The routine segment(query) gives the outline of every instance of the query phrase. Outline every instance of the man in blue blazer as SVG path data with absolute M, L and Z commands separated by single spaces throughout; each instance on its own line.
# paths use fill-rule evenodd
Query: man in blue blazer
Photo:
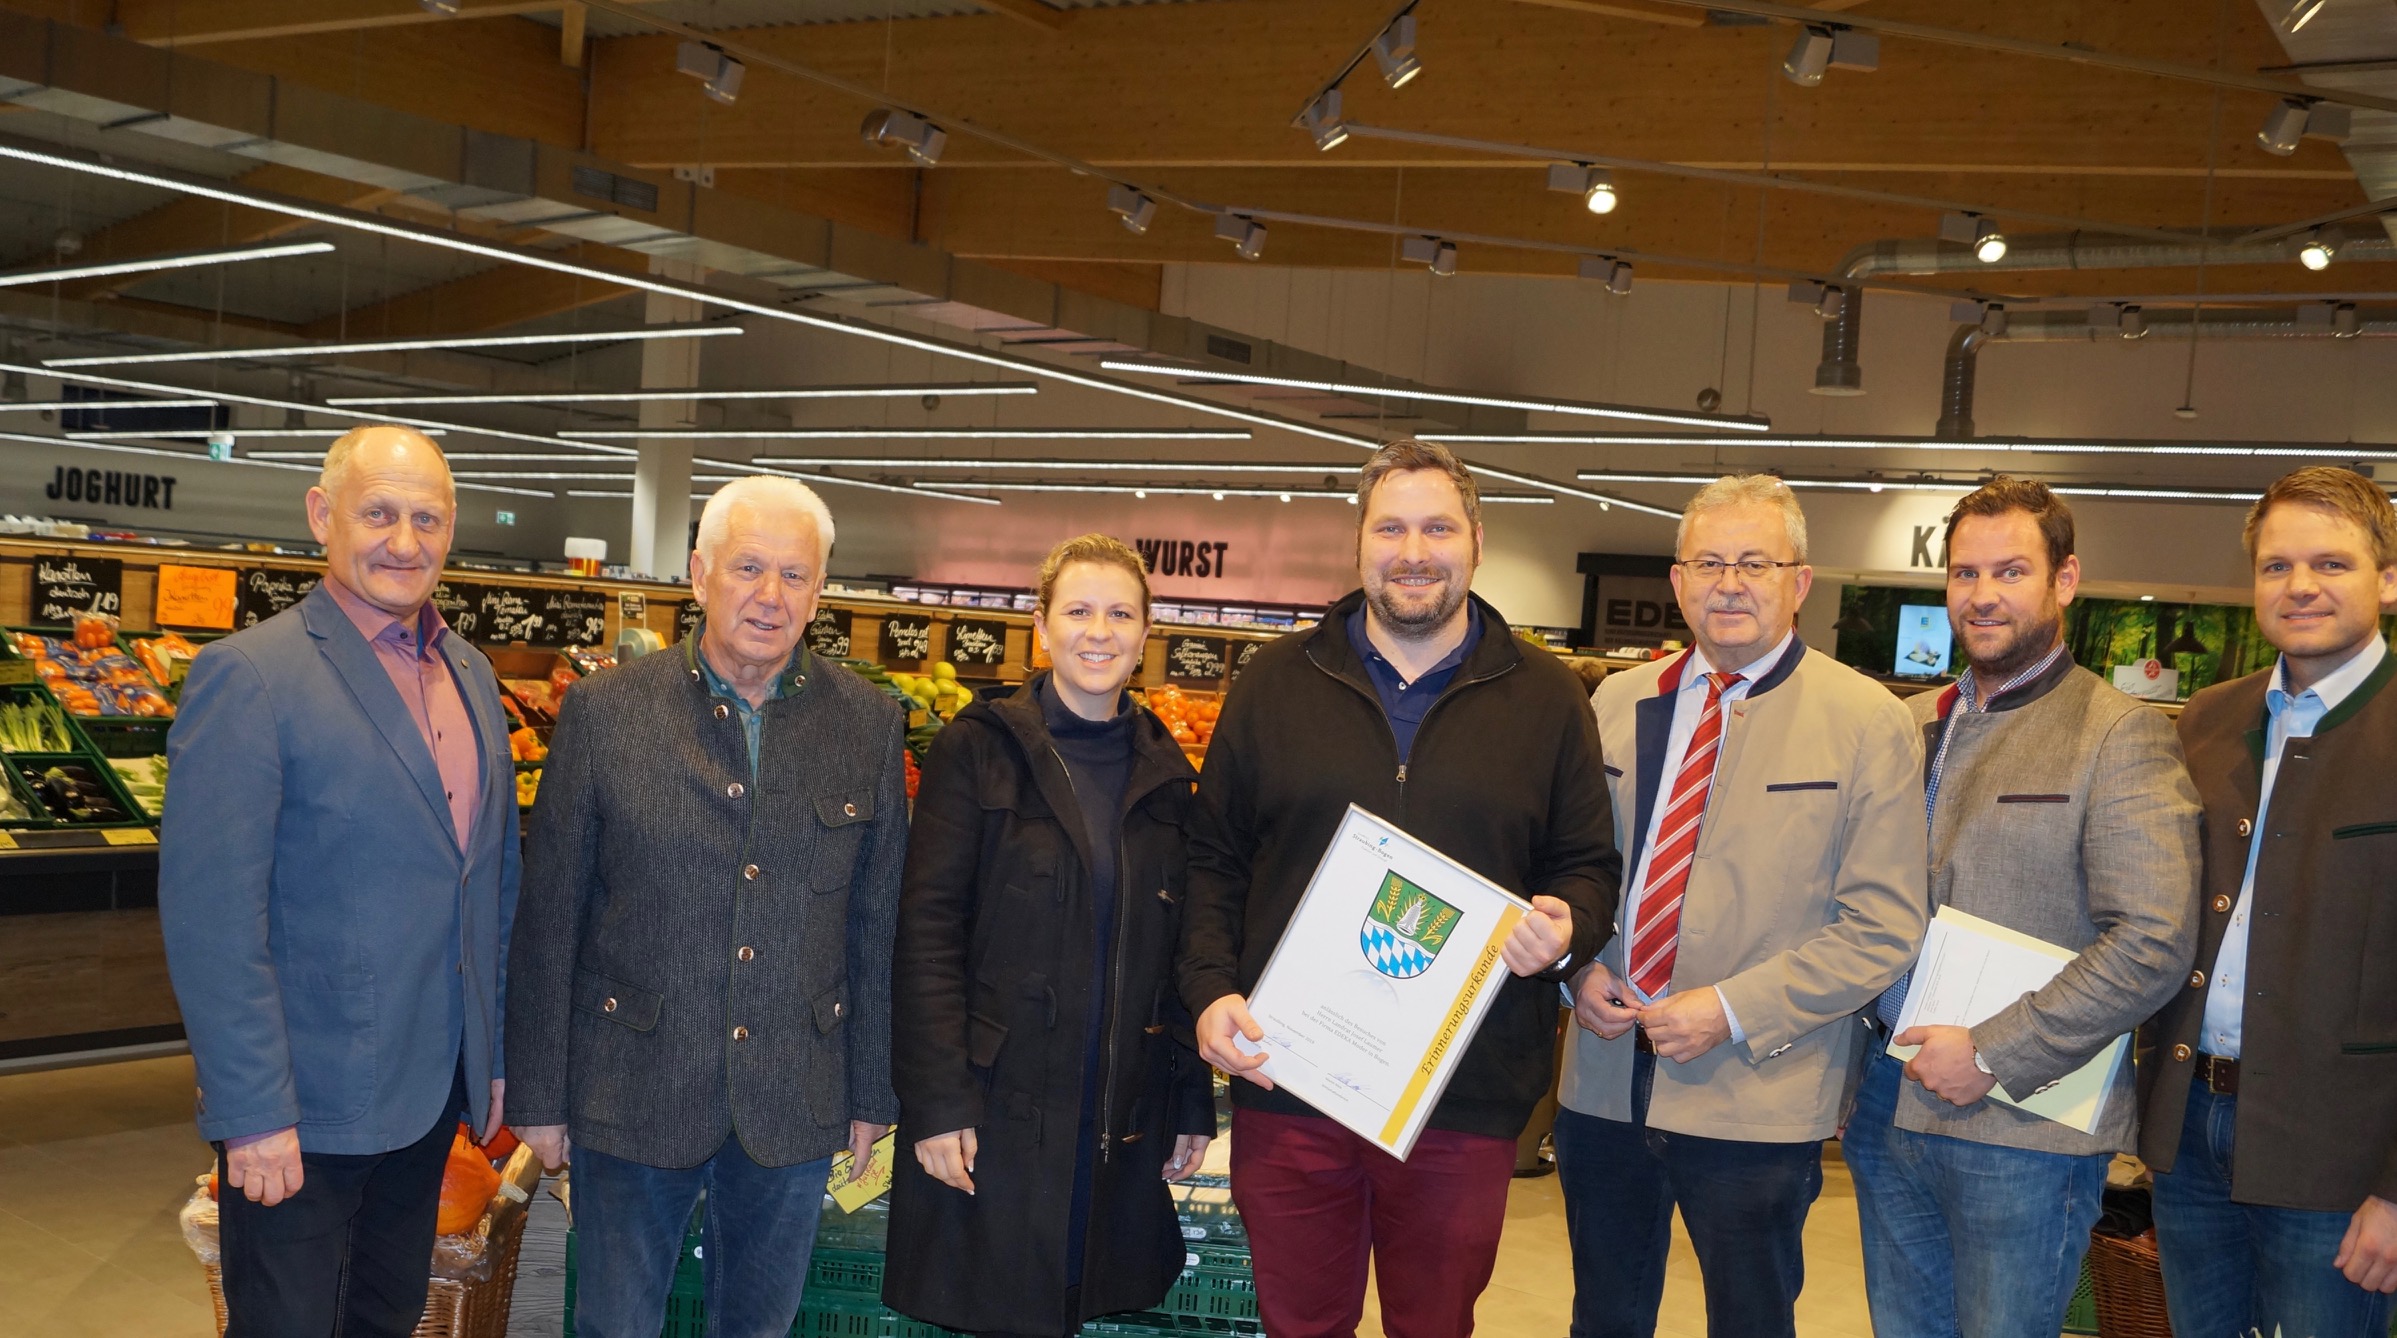
M 307 501 L 309 525 L 326 552 L 327 579 L 293 608 L 206 648 L 194 662 L 168 742 L 172 799 L 163 829 L 159 902 L 169 966 L 199 1076 L 198 1129 L 220 1149 L 222 1274 L 232 1337 L 410 1334 L 424 1309 L 443 1164 L 461 1113 L 486 1132 L 502 1123 L 501 1007 L 508 932 L 520 880 L 520 854 L 506 719 L 488 659 L 449 631 L 430 601 L 455 529 L 455 489 L 438 447 L 406 427 L 358 427 L 334 443 Z

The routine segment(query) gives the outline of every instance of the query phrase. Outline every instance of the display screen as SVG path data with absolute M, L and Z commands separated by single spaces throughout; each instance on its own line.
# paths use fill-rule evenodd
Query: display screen
M 1952 644 L 1952 631 L 1946 608 L 1941 605 L 1903 605 L 1899 610 L 1894 671 L 1899 676 L 1928 677 L 1944 676 L 1948 673 Z

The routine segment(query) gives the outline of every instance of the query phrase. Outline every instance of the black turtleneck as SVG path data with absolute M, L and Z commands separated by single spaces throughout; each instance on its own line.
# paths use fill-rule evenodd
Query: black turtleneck
M 1120 699 L 1118 712 L 1106 721 L 1091 721 L 1079 716 L 1063 703 L 1050 676 L 1041 678 L 1039 698 L 1053 746 L 1064 763 L 1080 807 L 1092 854 L 1090 889 L 1104 944 L 1113 917 L 1123 796 L 1133 765 L 1133 732 L 1138 714 Z

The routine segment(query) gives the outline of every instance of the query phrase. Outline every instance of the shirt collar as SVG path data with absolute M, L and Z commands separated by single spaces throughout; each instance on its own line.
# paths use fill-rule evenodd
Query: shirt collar
M 1400 679 L 1409 685 L 1458 668 L 1477 647 L 1482 631 L 1478 610 L 1468 607 L 1467 630 L 1458 644 L 1439 662 L 1412 680 Z M 1368 634 L 1367 607 L 1362 601 L 1349 616 L 1346 629 L 1356 651 L 1369 664 L 1378 665 L 1397 676 L 1398 670 L 1371 642 Z
M 2370 676 L 2387 654 L 2386 642 L 2376 635 L 2367 646 L 2354 655 L 2351 659 L 2304 691 L 2292 694 L 2288 689 L 2286 656 L 2281 657 L 2276 664 L 2267 697 L 2268 708 L 2276 713 L 2292 701 L 2312 695 L 2327 709 L 2335 709 Z
M 1733 687 L 1749 687 L 1762 678 L 1768 676 L 1790 650 L 1795 637 L 1794 627 L 1765 655 L 1760 657 L 1740 672 L 1742 681 Z M 1707 675 L 1717 672 L 1701 647 L 1693 643 L 1688 652 L 1689 660 L 1678 686 L 1682 692 L 1705 686 Z
M 1968 666 L 1957 681 L 1957 706 L 1968 712 L 1993 711 L 1998 709 L 2002 698 L 2036 681 L 2052 670 L 2067 653 L 2067 644 L 2060 639 L 2045 656 L 2009 677 L 1990 692 L 1987 707 L 1976 705 L 1978 681 L 1975 670 Z
M 689 662 L 702 676 L 702 684 L 711 695 L 728 698 L 747 710 L 747 702 L 735 688 L 719 674 L 705 653 L 701 639 L 704 628 L 704 616 L 701 623 L 687 637 Z M 782 671 L 775 676 L 767 700 L 774 700 L 790 695 L 798 686 L 797 679 L 806 671 L 805 659 L 809 652 L 803 639 L 794 649 L 790 659 Z
M 328 572 L 322 583 L 336 604 L 369 643 L 386 640 L 403 645 L 412 630 L 415 636 L 417 653 L 437 656 L 449 629 L 438 609 L 429 601 L 418 609 L 413 630 L 400 618 L 368 602 L 348 589 L 336 576 Z

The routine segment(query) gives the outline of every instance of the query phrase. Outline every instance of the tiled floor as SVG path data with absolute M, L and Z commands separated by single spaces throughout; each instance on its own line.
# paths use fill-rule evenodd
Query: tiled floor
M 208 1338 L 214 1327 L 201 1271 L 181 1238 L 176 1214 L 210 1155 L 190 1125 L 193 1078 L 189 1059 L 172 1058 L 0 1078 L 0 1334 L 45 1338 Z M 1562 1338 L 1572 1290 L 1557 1181 L 1552 1177 L 1515 1182 L 1496 1276 L 1478 1311 L 1481 1333 L 1508 1338 Z M 1807 1233 L 1808 1284 L 1797 1311 L 1800 1338 L 1868 1338 L 1852 1189 L 1844 1168 L 1832 1157 Z M 1695 1260 L 1678 1234 L 1660 1321 L 1660 1338 L 1702 1338 L 1705 1328 Z M 1379 1338 L 1378 1315 L 1369 1296 L 1363 1335 Z M 557 1274 L 545 1272 L 521 1285 L 558 1287 Z

